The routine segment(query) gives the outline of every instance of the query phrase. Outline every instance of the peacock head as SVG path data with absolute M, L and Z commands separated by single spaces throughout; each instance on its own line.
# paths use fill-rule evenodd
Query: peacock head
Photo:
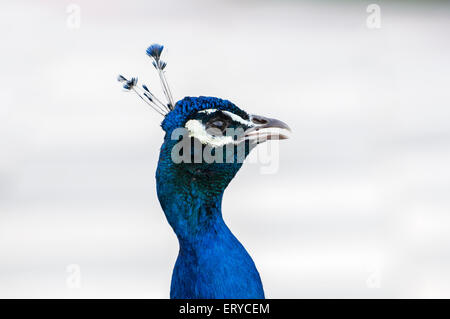
M 279 140 L 288 138 L 286 133 L 291 130 L 286 124 L 278 120 L 248 113 L 231 102 L 227 100 L 214 97 L 186 97 L 175 103 L 166 79 L 165 70 L 167 63 L 161 60 L 163 45 L 153 44 L 147 50 L 147 54 L 152 58 L 152 62 L 159 75 L 167 102 L 165 104 L 153 94 L 146 85 L 138 86 L 137 78 L 128 79 L 119 74 L 118 80 L 123 83 L 124 89 L 135 92 L 149 106 L 164 117 L 161 126 L 165 132 L 164 142 L 161 149 L 157 175 L 167 183 L 175 181 L 175 185 L 170 185 L 171 189 L 175 189 L 179 192 L 187 191 L 191 194 L 196 193 L 209 196 L 214 195 L 220 195 L 241 167 L 244 160 L 256 146 L 269 140 Z

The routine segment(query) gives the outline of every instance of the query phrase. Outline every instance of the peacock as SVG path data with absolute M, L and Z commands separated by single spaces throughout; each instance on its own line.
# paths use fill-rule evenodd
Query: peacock
M 122 83 L 125 90 L 134 92 L 150 107 L 164 117 L 161 126 L 165 133 L 164 139 L 160 152 L 156 175 L 157 196 L 168 222 L 177 236 L 179 243 L 179 253 L 173 271 L 170 290 L 170 299 L 265 299 L 262 282 L 258 271 L 250 255 L 224 222 L 221 207 L 224 191 L 241 167 L 244 160 L 257 145 L 266 141 L 286 139 L 289 127 L 281 121 L 248 113 L 228 100 L 204 96 L 184 98 L 175 103 L 165 75 L 166 62 L 161 59 L 164 45 L 152 44 L 146 51 L 159 75 L 166 101 L 164 102 L 155 96 L 146 85 L 138 86 L 138 79 L 134 77 L 128 79 L 119 74 L 118 81 Z

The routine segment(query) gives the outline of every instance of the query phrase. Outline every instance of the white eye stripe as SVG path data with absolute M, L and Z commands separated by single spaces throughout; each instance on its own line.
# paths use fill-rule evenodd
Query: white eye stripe
M 209 114 L 213 113 L 217 111 L 216 109 L 207 109 L 199 111 L 196 113 L 204 113 Z
M 246 120 L 235 114 L 227 111 L 221 111 L 225 114 L 231 117 L 233 121 L 234 121 L 238 122 L 247 126 L 253 126 L 253 123 L 250 121 Z
M 227 111 L 221 110 L 221 112 L 229 116 L 232 120 L 240 123 L 247 126 L 252 126 L 254 125 L 251 121 L 243 119 L 243 118 L 231 112 Z M 211 114 L 218 111 L 219 110 L 213 109 L 206 109 L 198 112 L 198 113 L 202 113 Z

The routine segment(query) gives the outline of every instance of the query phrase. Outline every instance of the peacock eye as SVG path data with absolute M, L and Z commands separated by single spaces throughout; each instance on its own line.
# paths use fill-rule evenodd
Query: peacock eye
M 223 119 L 219 119 L 215 118 L 216 119 L 212 119 L 209 121 L 208 122 L 206 126 L 208 130 L 210 128 L 217 129 L 223 132 L 227 128 L 228 124 L 228 122 Z

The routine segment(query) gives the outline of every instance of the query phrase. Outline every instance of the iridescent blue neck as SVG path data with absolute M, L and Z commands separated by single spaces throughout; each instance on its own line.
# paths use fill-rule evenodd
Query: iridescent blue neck
M 168 221 L 176 234 L 180 244 L 180 249 L 176 264 L 173 272 L 170 297 L 173 298 L 265 298 L 259 274 L 251 258 L 245 249 L 228 228 L 222 217 L 221 207 L 223 192 L 212 192 L 201 187 L 205 184 L 197 184 L 193 175 L 180 173 L 171 161 L 167 161 L 167 154 L 163 146 L 156 175 L 158 197 Z
M 207 197 L 196 189 L 190 188 L 180 187 L 177 181 L 173 182 L 167 178 L 167 174 L 163 177 L 157 173 L 157 187 L 158 197 L 164 212 L 169 223 L 173 229 L 179 240 L 181 247 L 195 246 L 200 239 L 212 232 L 216 232 L 226 226 L 223 220 L 221 210 L 222 194 L 211 197 Z

